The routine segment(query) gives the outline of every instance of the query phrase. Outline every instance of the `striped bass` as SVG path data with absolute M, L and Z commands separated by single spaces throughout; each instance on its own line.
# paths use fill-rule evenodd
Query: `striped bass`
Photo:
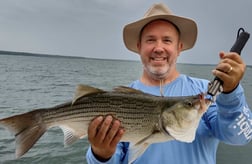
M 182 97 L 164 97 L 156 96 L 144 93 L 138 90 L 126 87 L 118 87 L 111 91 L 106 91 L 86 85 L 78 85 L 74 97 L 72 101 L 49 108 L 38 109 L 22 114 L 0 119 L 0 125 L 2 125 L 15 135 L 16 147 L 16 157 L 19 158 L 27 152 L 47 130 L 53 127 L 60 127 L 64 134 L 64 144 L 69 145 L 73 143 L 77 140 L 87 136 L 87 131 L 90 121 L 99 116 L 105 116 L 110 115 L 121 121 L 121 126 L 125 129 L 125 133 L 121 141 L 126 141 L 131 143 L 130 152 L 130 159 L 135 159 L 144 152 L 148 145 L 152 143 L 168 141 L 173 139 L 185 142 L 191 142 L 194 140 L 197 127 L 201 117 L 210 104 L 210 100 L 204 98 L 203 94 L 199 95 Z

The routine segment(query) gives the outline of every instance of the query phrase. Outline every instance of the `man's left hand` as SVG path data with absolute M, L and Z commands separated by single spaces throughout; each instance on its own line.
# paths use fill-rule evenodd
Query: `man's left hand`
M 238 54 L 233 52 L 223 53 L 225 52 L 220 52 L 219 56 L 220 56 L 221 61 L 213 71 L 213 75 L 218 77 L 219 78 L 223 81 L 223 92 L 226 93 L 232 92 L 238 85 L 244 74 L 246 69 L 246 65 Z

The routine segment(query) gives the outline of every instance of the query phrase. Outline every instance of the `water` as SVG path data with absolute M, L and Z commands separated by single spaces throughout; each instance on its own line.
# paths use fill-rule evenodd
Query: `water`
M 139 62 L 127 61 L 100 60 L 77 58 L 55 57 L 42 57 L 22 56 L 0 55 L 0 118 L 29 111 L 36 108 L 49 107 L 62 103 L 68 100 L 72 99 L 76 85 L 82 83 L 108 90 L 117 85 L 127 85 L 132 81 L 139 78 L 142 67 Z M 20 159 L 15 160 L 15 142 L 13 136 L 6 130 L 0 127 L 0 163 L 6 164 L 15 163 L 21 164 L 32 163 L 51 163 L 55 164 L 60 163 L 68 164 L 77 163 L 86 163 L 85 158 L 85 154 L 88 147 L 88 143 L 86 139 L 80 140 L 72 146 L 64 148 L 63 141 L 63 132 L 58 128 L 54 128 L 45 133 L 27 154 Z M 252 144 L 240 147 L 229 146 L 221 144 L 218 151 L 217 164 L 235 164 L 239 162 L 246 164 L 251 163 Z M 178 69 L 183 73 L 212 80 L 211 70 L 215 67 L 210 65 L 193 65 L 179 64 Z M 252 74 L 252 68 L 248 68 L 242 83 L 246 92 L 250 106 L 252 106 L 251 95 L 252 97 L 252 84 L 251 80 Z

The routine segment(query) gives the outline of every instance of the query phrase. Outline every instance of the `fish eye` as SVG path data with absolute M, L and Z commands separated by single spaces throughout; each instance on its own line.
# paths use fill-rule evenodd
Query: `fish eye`
M 185 101 L 185 105 L 189 107 L 192 107 L 193 105 L 194 104 L 190 101 Z

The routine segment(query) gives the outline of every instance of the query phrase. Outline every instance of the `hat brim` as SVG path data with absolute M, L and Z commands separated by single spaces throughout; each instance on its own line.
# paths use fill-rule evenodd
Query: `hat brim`
M 162 19 L 162 20 L 166 20 L 176 25 L 180 32 L 180 40 L 183 44 L 183 46 L 182 50 L 186 50 L 192 48 L 194 45 L 196 41 L 197 37 L 197 27 L 196 23 L 192 20 L 188 18 L 176 16 L 174 15 L 156 15 L 146 18 L 144 18 L 138 21 L 129 24 L 124 27 L 123 32 L 123 37 L 125 45 L 128 49 L 134 52 L 138 53 L 137 42 L 138 42 L 140 33 L 143 27 L 147 24 L 155 20 Z

